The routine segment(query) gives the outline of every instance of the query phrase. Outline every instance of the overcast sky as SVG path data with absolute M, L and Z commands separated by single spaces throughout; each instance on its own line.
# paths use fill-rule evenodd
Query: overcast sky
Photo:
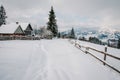
M 0 0 L 0 4 L 3 5 L 7 13 L 8 19 L 7 17 L 7 22 L 25 22 L 29 22 L 37 25 L 38 26 L 46 26 L 46 24 L 48 20 L 48 15 L 51 7 L 53 5 L 56 16 L 58 26 L 60 30 L 63 30 L 68 29 L 72 27 L 109 27 L 107 28 L 111 27 L 120 30 L 120 0 Z

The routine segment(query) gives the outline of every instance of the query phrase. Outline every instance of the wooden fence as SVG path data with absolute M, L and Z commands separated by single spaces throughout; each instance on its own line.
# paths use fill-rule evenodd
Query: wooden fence
M 42 38 L 40 37 L 28 36 L 2 36 L 1 38 L 0 36 L 0 40 L 40 40 Z
M 82 51 L 87 54 L 89 54 L 101 62 L 105 65 L 109 67 L 115 71 L 119 73 L 120 73 L 120 70 L 117 69 L 113 66 L 112 66 L 106 62 L 106 60 L 107 56 L 115 59 L 120 61 L 120 58 L 116 56 L 110 54 L 106 52 L 101 51 L 93 48 L 81 45 L 78 43 L 76 43 L 76 41 L 69 40 L 70 43 L 75 45 L 75 47 L 76 47 Z M 103 60 L 94 55 L 93 56 L 93 52 L 92 54 L 89 50 L 92 50 L 104 55 Z M 85 50 L 81 49 L 84 48 L 85 48 Z M 120 65 L 119 64 L 119 66 L 120 66 Z

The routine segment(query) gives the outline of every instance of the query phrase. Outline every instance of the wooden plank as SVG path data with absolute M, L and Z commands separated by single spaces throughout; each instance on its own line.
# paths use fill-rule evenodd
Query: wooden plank
M 116 59 L 120 60 L 120 58 L 112 55 L 110 54 L 106 54 L 106 55 Z
M 120 58 L 110 54 L 106 53 L 102 51 L 97 50 L 93 48 L 88 47 L 90 48 L 89 49 L 96 51 L 100 53 L 108 56 L 114 58 L 118 60 L 120 60 Z

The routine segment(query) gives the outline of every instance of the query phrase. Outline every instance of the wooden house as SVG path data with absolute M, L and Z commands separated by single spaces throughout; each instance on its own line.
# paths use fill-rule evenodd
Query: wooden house
M 21 23 L 19 24 L 23 30 L 25 34 L 25 36 L 32 36 L 33 34 L 33 29 L 31 25 L 32 24 L 25 23 Z
M 108 45 L 112 47 L 116 47 L 117 49 L 118 45 L 118 39 L 114 38 L 116 39 L 109 39 L 108 41 Z
M 12 24 L 2 25 L 0 28 L 0 37 L 6 36 L 10 37 L 8 36 L 24 36 L 25 35 L 23 30 L 22 30 L 21 26 L 15 23 L 10 23 Z

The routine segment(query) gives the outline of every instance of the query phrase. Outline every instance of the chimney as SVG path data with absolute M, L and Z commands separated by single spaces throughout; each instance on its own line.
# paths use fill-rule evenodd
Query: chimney
M 19 24 L 19 22 L 16 22 L 16 24 Z

